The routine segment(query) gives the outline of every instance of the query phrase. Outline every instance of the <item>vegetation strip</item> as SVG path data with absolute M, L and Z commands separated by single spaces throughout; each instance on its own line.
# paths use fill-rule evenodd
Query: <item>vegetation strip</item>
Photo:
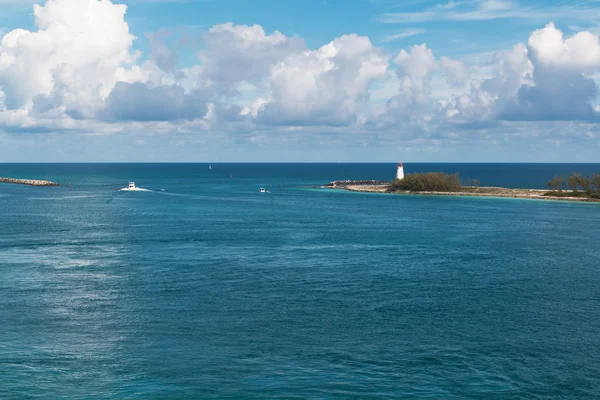
M 569 177 L 567 178 L 555 176 L 552 180 L 548 181 L 546 186 L 551 190 L 546 194 L 547 196 L 562 197 L 579 197 L 600 200 L 600 173 L 597 173 L 589 177 L 574 173 Z
M 469 179 L 464 184 L 458 174 L 434 173 L 407 174 L 402 180 L 384 181 L 352 181 L 348 180 L 331 182 L 323 187 L 335 189 L 344 189 L 350 191 L 407 194 L 430 195 L 469 196 L 519 198 L 577 201 L 600 202 L 600 174 L 596 174 L 592 177 L 583 177 L 574 173 L 569 179 L 555 178 L 546 184 L 550 190 L 540 189 L 513 189 L 509 188 L 480 186 L 480 182 L 475 179 Z M 556 187 L 556 182 L 562 183 Z

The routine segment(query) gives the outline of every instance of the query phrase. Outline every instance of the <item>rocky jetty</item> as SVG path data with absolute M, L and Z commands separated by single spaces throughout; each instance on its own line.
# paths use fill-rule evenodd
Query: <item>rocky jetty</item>
M 388 186 L 390 183 L 389 181 L 369 180 L 337 180 L 339 181 L 334 181 L 322 186 L 328 188 L 346 188 L 350 186 L 380 186 L 384 185 Z
M 35 186 L 60 186 L 59 184 L 51 181 L 44 180 L 28 179 L 8 178 L 4 177 L 0 177 L 0 183 L 9 183 L 26 185 Z

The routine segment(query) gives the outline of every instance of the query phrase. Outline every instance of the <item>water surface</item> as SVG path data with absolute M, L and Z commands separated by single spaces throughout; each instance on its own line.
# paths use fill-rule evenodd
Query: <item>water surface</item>
M 600 205 L 592 204 L 504 199 L 403 196 L 349 193 L 310 188 L 335 179 L 386 179 L 396 173 L 394 164 L 212 164 L 146 164 L 2 164 L 0 176 L 43 178 L 72 183 L 72 187 L 40 188 L 1 184 L 0 190 L 0 398 L 172 399 L 187 398 L 280 398 L 597 399 L 600 395 Z M 408 164 L 407 170 L 444 170 L 478 178 L 484 184 L 512 187 L 540 187 L 555 174 L 600 172 L 599 165 Z M 118 192 L 130 180 L 152 192 Z M 257 193 L 261 185 L 272 193 Z

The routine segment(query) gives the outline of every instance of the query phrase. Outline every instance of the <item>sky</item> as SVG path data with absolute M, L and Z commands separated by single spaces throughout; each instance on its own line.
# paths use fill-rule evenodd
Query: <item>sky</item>
M 553 1 L 461 0 L 454 1 L 380 0 L 120 0 L 0 0 L 0 162 L 532 162 L 600 162 L 600 39 L 600 0 Z

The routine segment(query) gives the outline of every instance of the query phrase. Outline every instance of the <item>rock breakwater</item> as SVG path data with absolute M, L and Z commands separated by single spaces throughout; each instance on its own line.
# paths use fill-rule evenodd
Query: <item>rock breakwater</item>
M 60 186 L 60 184 L 50 181 L 45 180 L 27 179 L 0 177 L 0 183 L 7 183 L 27 185 L 34 186 Z
M 388 185 L 389 187 L 390 181 L 370 180 L 337 180 L 339 181 L 334 181 L 322 186 L 328 188 L 346 188 L 350 186 L 377 186 Z

